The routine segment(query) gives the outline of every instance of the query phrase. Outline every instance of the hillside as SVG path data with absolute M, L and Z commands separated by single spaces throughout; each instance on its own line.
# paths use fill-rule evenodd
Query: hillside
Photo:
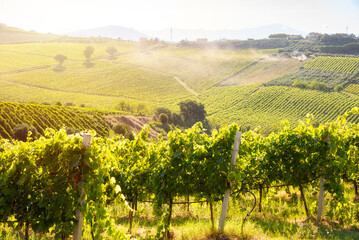
M 7 43 L 14 43 L 35 42 L 40 42 L 51 41 L 56 39 L 60 36 L 57 35 L 51 34 L 41 34 L 34 31 L 27 31 L 17 28 L 13 27 L 9 27 L 4 24 L 0 24 L 0 44 Z
M 108 42 L 94 43 L 89 45 L 95 49 L 90 59 L 86 60 L 83 51 L 89 44 L 83 43 L 0 44 L 0 101 L 45 103 L 54 104 L 58 102 L 94 108 L 126 111 L 138 115 L 154 115 L 157 108 L 164 107 L 175 113 L 179 112 L 178 102 L 188 99 L 195 100 L 204 104 L 208 115 L 209 124 L 214 127 L 233 122 L 237 122 L 245 129 L 260 127 L 265 134 L 278 129 L 281 121 L 287 120 L 294 125 L 308 114 L 313 114 L 316 122 L 331 121 L 352 107 L 359 105 L 357 89 L 358 73 L 359 69 L 358 58 L 351 56 L 312 56 L 308 59 L 288 55 L 278 54 L 276 49 L 259 50 L 255 49 L 223 49 L 212 46 L 202 47 L 167 45 L 154 45 L 150 41 L 145 45 L 133 42 L 112 40 Z M 297 81 L 305 81 L 309 84 L 314 81 L 326 84 L 326 91 L 299 88 L 291 86 Z M 68 57 L 62 65 L 61 71 L 57 71 L 58 64 L 53 57 L 59 53 Z M 113 57 L 106 51 L 108 47 L 115 47 L 117 52 Z M 332 92 L 338 84 L 344 88 L 344 92 Z M 357 122 L 358 118 L 348 120 Z

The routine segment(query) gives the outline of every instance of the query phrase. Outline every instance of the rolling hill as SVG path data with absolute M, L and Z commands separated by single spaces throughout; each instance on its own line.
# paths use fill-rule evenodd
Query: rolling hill
M 89 108 L 114 110 L 119 109 L 138 114 L 154 115 L 157 108 L 164 107 L 173 112 L 179 112 L 178 102 L 189 99 L 204 103 L 208 116 L 209 124 L 214 127 L 233 122 L 241 124 L 244 129 L 261 127 L 263 133 L 267 134 L 278 129 L 282 120 L 288 120 L 292 125 L 303 119 L 309 114 L 313 114 L 316 122 L 330 121 L 343 114 L 352 107 L 359 106 L 357 86 L 359 66 L 357 57 L 349 56 L 321 56 L 305 60 L 279 54 L 277 49 L 260 50 L 256 49 L 233 49 L 194 47 L 187 47 L 172 45 L 152 45 L 144 46 L 135 42 L 110 40 L 97 43 L 42 43 L 0 44 L 0 101 L 11 102 L 58 103 L 68 103 Z M 300 89 L 291 85 L 296 81 L 311 81 L 315 80 L 326 84 L 328 88 L 325 92 L 313 89 Z M 63 71 L 55 71 L 58 63 L 54 59 L 55 54 L 65 54 L 68 58 L 63 64 Z M 83 51 L 90 44 L 95 50 L 90 59 L 86 60 Z M 111 46 L 117 49 L 116 56 L 109 56 L 106 49 Z M 340 84 L 345 89 L 341 92 L 334 92 L 333 87 Z M 358 118 L 351 118 L 350 121 L 358 122 Z M 87 67 L 86 61 L 90 61 L 91 65 Z

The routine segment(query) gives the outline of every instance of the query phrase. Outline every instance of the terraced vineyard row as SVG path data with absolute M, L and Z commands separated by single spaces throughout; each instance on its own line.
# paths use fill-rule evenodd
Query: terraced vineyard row
M 268 133 L 277 129 L 281 121 L 286 120 L 295 125 L 300 120 L 304 119 L 307 114 L 313 114 L 315 121 L 320 122 L 333 121 L 338 116 L 343 114 L 352 108 L 359 106 L 359 99 L 345 94 L 334 92 L 323 92 L 312 90 L 304 90 L 288 87 L 276 86 L 274 87 L 267 87 L 259 89 L 251 94 L 242 97 L 241 99 L 234 95 L 228 89 L 218 88 L 219 90 L 223 89 L 222 102 L 226 102 L 230 103 L 231 99 L 238 99 L 230 106 L 223 106 L 211 101 L 212 96 L 208 95 L 203 99 L 205 106 L 207 106 L 210 121 L 215 123 L 225 121 L 225 123 L 236 122 L 245 126 L 249 126 L 253 128 L 260 125 L 264 133 Z M 354 122 L 359 122 L 358 116 L 348 118 L 348 120 Z M 214 111 L 214 109 L 225 109 L 219 112 Z
M 347 86 L 344 90 L 345 91 L 359 96 L 359 84 L 351 84 Z
M 91 129 L 96 131 L 98 135 L 103 136 L 108 135 L 108 125 L 101 114 L 94 112 L 88 112 L 66 107 L 31 104 L 25 104 L 4 102 L 0 102 L 0 137 L 5 138 L 12 139 L 12 132 L 15 126 L 22 123 L 27 123 L 35 127 L 41 135 L 43 134 L 45 129 L 48 128 L 59 129 L 63 127 L 69 127 L 82 130 Z
M 352 73 L 356 72 L 359 68 L 359 58 L 349 57 L 338 57 L 320 56 L 310 61 L 303 66 L 304 68 L 309 69 L 315 69 L 328 71 L 342 73 Z

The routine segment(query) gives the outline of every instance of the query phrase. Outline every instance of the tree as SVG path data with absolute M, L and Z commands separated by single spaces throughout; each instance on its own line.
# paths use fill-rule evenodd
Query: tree
M 126 138 L 130 140 L 132 140 L 134 139 L 134 135 L 131 127 L 125 124 L 121 123 L 117 123 L 117 124 L 113 126 L 113 131 L 114 129 L 115 134 L 123 135 Z
M 167 115 L 165 113 L 161 113 L 159 116 L 159 119 L 162 124 L 167 124 L 168 123 L 168 119 L 169 119 Z
M 118 50 L 113 46 L 109 46 L 106 50 L 106 51 L 110 56 L 111 59 L 114 59 L 115 58 L 115 54 L 117 54 Z
M 95 49 L 91 46 L 87 46 L 83 52 L 84 55 L 89 62 L 92 54 L 93 54 L 94 50 Z
M 197 122 L 202 121 L 204 121 L 206 116 L 206 112 L 204 108 L 204 105 L 195 101 L 187 100 L 179 103 L 180 108 L 180 112 L 184 122 L 187 127 L 191 127 L 193 125 Z
M 67 60 L 67 56 L 61 54 L 57 54 L 54 58 L 58 63 L 58 66 L 61 67 L 62 67 L 62 63 L 66 60 Z
M 15 126 L 12 132 L 13 138 L 21 141 L 26 142 L 27 141 L 27 137 L 30 131 L 31 133 L 31 137 L 34 139 L 38 137 L 38 132 L 36 128 L 27 124 L 28 123 L 22 123 L 24 124 L 20 124 L 16 126 Z
M 167 108 L 159 107 L 161 108 L 157 108 L 155 112 L 155 115 L 159 117 L 161 113 L 162 113 L 166 114 L 168 118 L 168 122 L 171 123 L 172 123 L 172 115 L 171 111 Z
M 325 83 L 319 82 L 315 80 L 316 81 L 312 81 L 309 85 L 309 87 L 316 90 L 325 91 L 327 90 L 327 87 Z
M 95 65 L 95 64 L 90 61 L 91 55 L 93 54 L 94 50 L 95 49 L 91 46 L 87 46 L 84 51 L 83 53 L 87 60 L 84 63 L 84 65 L 88 68 L 89 68 Z

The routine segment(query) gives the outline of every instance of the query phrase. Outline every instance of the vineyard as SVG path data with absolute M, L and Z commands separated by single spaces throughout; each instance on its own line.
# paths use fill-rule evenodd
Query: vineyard
M 315 69 L 328 71 L 342 73 L 354 73 L 358 71 L 359 67 L 359 58 L 347 57 L 328 57 L 320 56 L 313 59 L 304 65 L 303 67 L 307 69 Z
M 189 198 L 207 202 L 210 209 L 212 226 L 214 226 L 213 203 L 223 198 L 225 192 L 231 185 L 232 197 L 238 202 L 245 201 L 240 192 L 253 191 L 258 193 L 258 207 L 255 211 L 263 212 L 263 207 L 271 208 L 270 202 L 265 203 L 262 196 L 265 189 L 276 188 L 300 189 L 300 200 L 303 204 L 307 218 L 310 219 L 316 208 L 309 205 L 307 188 L 319 193 L 319 183 L 325 180 L 324 189 L 326 193 L 324 215 L 318 214 L 318 218 L 323 218 L 327 221 L 337 221 L 338 226 L 355 228 L 359 223 L 358 214 L 358 204 L 345 188 L 348 184 L 355 188 L 355 197 L 359 198 L 357 188 L 359 176 L 359 157 L 358 125 L 347 122 L 345 117 L 340 117 L 335 121 L 316 127 L 312 126 L 312 116 L 308 118 L 293 129 L 287 124 L 283 124 L 278 132 L 265 137 L 253 131 L 246 132 L 241 135 L 237 163 L 233 166 L 230 162 L 235 135 L 240 126 L 234 124 L 213 131 L 211 135 L 206 134 L 200 124 L 184 131 L 176 130 L 168 133 L 167 139 L 160 138 L 155 141 L 148 141 L 148 128 L 146 128 L 131 141 L 123 138 L 112 139 L 99 137 L 93 137 L 90 148 L 83 146 L 81 135 L 67 135 L 65 131 L 46 130 L 43 138 L 27 143 L 1 141 L 0 150 L 0 221 L 6 222 L 6 229 L 13 228 L 23 230 L 28 239 L 30 230 L 35 234 L 41 233 L 59 239 L 65 239 L 72 235 L 77 223 L 76 210 L 80 210 L 84 217 L 84 232 L 94 239 L 123 239 L 130 238 L 117 228 L 112 209 L 124 205 L 120 203 L 126 200 L 127 209 L 130 213 L 128 221 L 132 222 L 134 212 L 138 204 L 150 201 L 156 216 L 160 219 L 157 234 L 144 236 L 144 238 L 171 238 L 171 224 L 174 206 L 179 200 Z M 328 229 L 331 233 L 316 233 L 309 238 L 320 239 L 335 232 Z M 307 235 L 301 235 L 300 229 L 292 229 L 290 234 L 298 234 L 299 239 L 307 239 Z M 359 109 L 355 108 L 346 114 L 346 118 L 359 113 Z M 358 237 L 357 230 L 353 234 L 351 239 Z
M 109 132 L 109 127 L 102 114 L 92 111 L 81 110 L 67 107 L 32 104 L 25 104 L 4 102 L 0 102 L 0 136 L 3 138 L 12 139 L 12 130 L 19 124 L 26 123 L 35 127 L 40 134 L 44 135 L 46 128 L 59 129 L 65 127 L 81 130 L 85 130 L 89 129 L 94 130 L 101 136 L 107 136 Z
M 345 86 L 351 83 L 357 79 L 353 74 L 332 72 L 321 70 L 305 69 L 301 69 L 286 75 L 282 77 L 274 79 L 265 84 L 267 86 L 292 86 L 296 82 L 304 82 L 308 84 L 315 81 L 326 84 L 327 90 L 332 90 L 338 85 Z
M 212 123 L 220 125 L 224 123 L 229 124 L 233 122 L 239 123 L 243 126 L 247 126 L 253 129 L 260 126 L 263 134 L 268 134 L 274 130 L 278 129 L 280 122 L 286 119 L 292 124 L 296 124 L 298 120 L 306 116 L 308 113 L 313 114 L 318 123 L 322 123 L 335 120 L 337 116 L 342 115 L 353 107 L 359 106 L 359 99 L 342 93 L 332 92 L 324 92 L 312 90 L 302 90 L 297 88 L 277 86 L 263 87 L 256 85 L 248 85 L 246 86 L 238 86 L 214 88 L 199 97 L 206 107 L 209 119 Z M 357 116 L 347 119 L 350 121 L 357 123 L 359 120 Z
M 344 89 L 345 91 L 359 96 L 359 85 L 357 84 L 351 84 L 349 85 Z

